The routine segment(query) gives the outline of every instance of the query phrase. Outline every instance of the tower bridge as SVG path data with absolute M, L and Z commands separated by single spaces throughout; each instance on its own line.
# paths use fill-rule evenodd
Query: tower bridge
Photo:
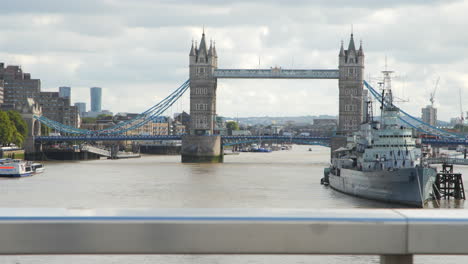
M 338 69 L 283 69 L 279 67 L 273 67 L 269 69 L 218 69 L 218 54 L 215 46 L 212 42 L 208 48 L 204 31 L 198 48 L 192 43 L 189 55 L 190 105 L 190 112 L 192 119 L 190 131 L 192 135 L 212 135 L 216 113 L 216 105 L 217 83 L 218 79 L 232 78 L 237 79 L 241 78 L 250 79 L 338 79 L 339 99 L 338 107 L 339 117 L 338 132 L 343 135 L 357 130 L 359 125 L 365 118 L 365 99 L 363 88 L 364 64 L 364 54 L 362 42 L 358 50 L 355 46 L 353 34 L 351 34 L 348 47 L 345 51 L 343 41 L 338 56 Z
M 123 122 L 111 127 L 95 131 L 81 129 L 65 125 L 49 119 L 37 113 L 32 113 L 34 122 L 39 122 L 67 135 L 58 138 L 40 137 L 36 133 L 32 135 L 31 146 L 36 142 L 81 140 L 166 140 L 182 139 L 182 162 L 222 162 L 223 157 L 222 146 L 254 140 L 257 138 L 236 138 L 222 137 L 214 134 L 214 127 L 216 115 L 217 103 L 216 99 L 218 79 L 326 79 L 338 79 L 338 89 L 339 93 L 338 104 L 339 121 L 337 135 L 348 135 L 357 129 L 362 122 L 366 120 L 367 98 L 368 92 L 380 101 L 380 93 L 363 80 L 364 72 L 364 54 L 362 43 L 357 50 L 352 33 L 346 50 L 342 41 L 338 56 L 338 69 L 285 69 L 278 67 L 273 67 L 269 69 L 224 69 L 218 68 L 218 56 L 214 42 L 207 46 L 204 31 L 199 46 L 192 44 L 189 55 L 189 79 L 164 99 L 133 119 Z M 155 120 L 177 101 L 187 90 L 190 90 L 190 109 L 191 121 L 187 135 L 181 136 L 168 136 L 164 138 L 148 136 L 123 136 L 126 132 L 136 129 L 147 123 Z M 468 144 L 465 138 L 461 135 L 445 131 L 425 123 L 400 109 L 405 118 L 400 118 L 401 121 L 423 133 L 436 136 L 435 140 L 422 139 L 423 143 L 434 145 Z M 346 136 L 340 139 L 332 138 L 313 139 L 293 138 L 294 142 L 310 144 L 320 143 L 335 148 L 346 142 Z M 274 140 L 284 140 L 282 137 Z
M 364 54 L 362 44 L 356 50 L 353 34 L 351 34 L 348 47 L 345 51 L 343 41 L 338 56 L 338 69 L 284 69 L 277 67 L 266 69 L 218 69 L 218 55 L 215 45 L 211 42 L 209 47 L 206 42 L 205 32 L 203 32 L 199 46 L 192 44 L 189 55 L 190 105 L 191 120 L 189 134 L 183 138 L 182 151 L 182 162 L 222 161 L 221 144 L 220 136 L 213 135 L 215 123 L 217 103 L 216 99 L 218 79 L 232 78 L 263 79 L 337 79 L 339 92 L 338 109 L 339 114 L 338 133 L 345 135 L 357 130 L 359 126 L 365 118 L 364 114 L 367 107 L 365 103 L 367 97 L 363 89 L 364 63 Z

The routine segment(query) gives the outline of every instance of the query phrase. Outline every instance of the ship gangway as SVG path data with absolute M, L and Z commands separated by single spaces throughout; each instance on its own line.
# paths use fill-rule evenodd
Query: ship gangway
M 114 149 L 109 150 L 97 147 L 92 146 L 87 144 L 83 144 L 80 148 L 81 151 L 84 151 L 96 154 L 105 157 L 115 159 L 135 158 L 140 157 L 140 153 L 131 153 L 117 150 L 115 145 L 113 147 Z

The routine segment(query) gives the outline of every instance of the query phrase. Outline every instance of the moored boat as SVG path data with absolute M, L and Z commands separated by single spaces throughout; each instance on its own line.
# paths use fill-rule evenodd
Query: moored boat
M 419 140 L 413 134 L 413 130 L 402 125 L 399 120 L 400 111 L 394 104 L 390 84 L 390 71 L 384 71 L 384 77 L 381 107 L 382 111 L 380 123 L 370 118 L 361 125 L 360 129 L 347 139 L 347 145 L 333 151 L 330 167 L 325 169 L 325 175 L 323 182 L 329 183 L 332 188 L 345 193 L 365 198 L 387 202 L 403 204 L 418 207 L 423 207 L 425 202 L 433 198 L 433 186 L 437 173 L 435 169 L 422 162 L 423 157 Z M 368 117 L 373 115 L 369 112 Z
M 44 168 L 43 164 L 35 162 L 35 163 L 28 161 L 6 158 L 8 159 L 0 159 L 0 177 L 22 177 L 31 176 L 43 172 Z

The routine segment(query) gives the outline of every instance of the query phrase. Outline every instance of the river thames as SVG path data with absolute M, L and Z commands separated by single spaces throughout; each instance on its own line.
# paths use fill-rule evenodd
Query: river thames
M 310 147 L 295 145 L 292 150 L 269 153 L 246 153 L 225 156 L 224 164 L 180 164 L 180 156 L 144 156 L 140 159 L 79 161 L 75 162 L 45 162 L 46 168 L 44 173 L 32 177 L 17 179 L 0 179 L 0 207 L 27 208 L 74 208 L 78 209 L 99 208 L 392 208 L 397 206 L 353 197 L 337 192 L 319 184 L 329 160 L 329 149 L 317 146 Z M 379 263 L 378 256 L 311 256 L 233 255 L 227 256 L 181 255 L 147 256 L 0 256 L 0 263 L 58 263 L 218 263 L 252 263 Z M 468 257 L 460 256 L 415 256 L 415 263 L 468 263 Z M 464 208 L 464 202 L 458 203 L 443 203 L 444 208 Z M 468 168 L 459 167 L 454 169 L 468 176 Z

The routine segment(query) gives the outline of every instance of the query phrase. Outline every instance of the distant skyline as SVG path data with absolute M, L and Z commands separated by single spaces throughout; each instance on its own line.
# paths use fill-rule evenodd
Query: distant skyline
M 439 119 L 446 120 L 460 115 L 459 94 L 461 90 L 464 112 L 468 110 L 468 66 L 468 37 L 466 33 L 468 0 L 363 1 L 323 0 L 312 1 L 258 0 L 229 2 L 208 0 L 188 1 L 81 0 L 73 2 L 57 0 L 19 0 L 3 2 L 0 12 L 0 61 L 10 65 L 21 65 L 24 71 L 32 73 L 32 78 L 41 78 L 43 91 L 58 91 L 60 86 L 72 86 L 72 102 L 89 102 L 89 87 L 102 87 L 105 94 L 102 104 L 113 112 L 141 112 L 163 99 L 188 78 L 188 56 L 192 40 L 200 41 L 203 25 L 207 38 L 215 40 L 219 59 L 219 68 L 268 68 L 277 66 L 287 68 L 333 69 L 338 67 L 338 56 L 341 40 L 347 45 L 352 26 L 356 42 L 362 40 L 366 59 L 366 79 L 373 81 L 385 67 L 385 57 L 389 69 L 395 70 L 394 88 L 397 97 L 411 102 L 398 104 L 413 115 L 420 117 L 422 107 L 430 104 L 429 97 L 439 76 L 440 81 L 435 100 Z M 338 80 L 218 80 L 217 113 L 222 116 L 275 116 L 338 115 Z M 187 94 L 167 115 L 188 109 L 188 98 Z

